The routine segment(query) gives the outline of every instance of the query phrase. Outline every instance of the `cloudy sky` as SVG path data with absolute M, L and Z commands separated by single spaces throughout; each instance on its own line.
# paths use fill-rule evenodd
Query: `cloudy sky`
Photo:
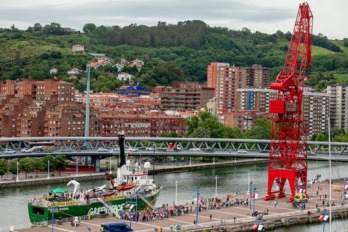
M 293 0 L 174 0 L 6 0 L 1 2 L 0 13 L 0 28 L 10 28 L 13 24 L 20 29 L 26 29 L 38 22 L 43 26 L 52 22 L 60 23 L 62 27 L 70 27 L 79 31 L 87 23 L 93 23 L 97 25 L 111 26 L 117 25 L 122 27 L 131 24 L 154 26 L 160 21 L 175 24 L 180 21 L 191 20 L 202 20 L 210 26 L 226 27 L 237 31 L 247 26 L 252 32 L 258 31 L 266 33 L 273 33 L 278 30 L 292 32 L 298 7 L 302 1 Z M 348 0 L 310 0 L 308 1 L 314 16 L 314 34 L 322 33 L 331 39 L 336 39 L 348 38 L 348 12 Z

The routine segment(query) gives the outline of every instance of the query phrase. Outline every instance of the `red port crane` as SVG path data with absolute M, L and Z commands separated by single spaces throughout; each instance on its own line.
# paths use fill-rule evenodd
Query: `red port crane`
M 291 192 L 291 196 L 287 202 L 292 202 L 296 193 L 301 190 L 305 193 L 307 181 L 307 171 L 308 167 L 306 138 L 307 132 L 302 115 L 302 109 L 304 80 L 311 78 L 306 76 L 306 69 L 312 67 L 311 58 L 312 32 L 313 15 L 307 3 L 301 3 L 299 7 L 293 32 L 289 45 L 283 69 L 278 75 L 274 83 L 271 83 L 270 88 L 277 91 L 276 98 L 269 101 L 270 113 L 274 114 L 272 122 L 272 130 L 268 168 L 268 184 L 267 193 L 263 200 L 270 200 L 276 197 L 280 198 L 285 197 L 284 186 L 288 179 Z M 274 181 L 277 186 L 273 190 Z

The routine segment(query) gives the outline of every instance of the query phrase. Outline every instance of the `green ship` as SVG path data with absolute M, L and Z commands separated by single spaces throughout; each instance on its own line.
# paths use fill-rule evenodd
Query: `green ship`
M 124 134 L 119 134 L 120 158 L 120 163 L 117 172 L 117 178 L 113 179 L 107 172 L 106 176 L 111 182 L 111 186 L 107 188 L 106 185 L 85 191 L 85 192 L 80 191 L 80 183 L 72 179 L 68 184 L 75 185 L 72 193 L 62 188 L 58 188 L 51 191 L 48 196 L 39 197 L 39 198 L 34 197 L 28 203 L 28 210 L 29 218 L 32 224 L 39 224 L 46 221 L 63 218 L 84 217 L 92 217 L 96 215 L 113 215 L 120 218 L 119 212 L 122 210 L 143 210 L 154 205 L 161 191 L 161 187 L 156 185 L 153 179 L 149 178 L 148 171 L 151 166 L 150 162 L 145 162 L 142 170 L 141 166 L 137 163 L 135 159 L 126 161 L 124 145 Z
M 123 194 L 116 194 L 108 196 L 84 199 L 60 201 L 58 197 L 56 202 L 52 196 L 35 199 L 28 203 L 28 211 L 30 220 L 33 225 L 44 221 L 61 218 L 67 218 L 77 216 L 83 216 L 92 217 L 95 215 L 115 215 L 116 217 L 120 217 L 119 212 L 121 210 L 126 210 L 129 206 L 131 204 L 139 210 L 141 210 L 154 205 L 156 200 L 159 195 L 161 189 L 160 187 L 144 196 L 142 192 L 136 195 L 127 197 Z

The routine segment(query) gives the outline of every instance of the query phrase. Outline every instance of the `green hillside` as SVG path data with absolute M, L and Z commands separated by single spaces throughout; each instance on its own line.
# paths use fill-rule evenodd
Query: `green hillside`
M 97 27 L 93 24 L 85 24 L 84 33 L 78 32 L 70 33 L 63 30 L 59 24 L 53 23 L 44 27 L 36 27 L 32 30 L 22 31 L 11 29 L 0 29 L 0 76 L 1 80 L 30 78 L 40 80 L 53 77 L 48 71 L 54 67 L 58 69 L 56 78 L 73 82 L 81 90 L 85 90 L 85 72 L 69 77 L 66 72 L 73 68 L 86 70 L 86 64 L 92 62 L 95 58 L 88 53 L 103 53 L 113 59 L 113 64 L 120 62 L 121 57 L 130 61 L 138 58 L 146 63 L 140 71 L 133 67 L 125 66 L 121 71 L 110 65 L 94 69 L 92 73 L 92 90 L 108 92 L 124 84 L 116 80 L 117 73 L 124 71 L 136 76 L 134 83 L 139 83 L 149 90 L 158 85 L 168 85 L 176 81 L 206 81 L 206 66 L 212 62 L 224 62 L 240 66 L 249 66 L 253 64 L 258 64 L 272 68 L 271 75 L 272 81 L 282 68 L 285 58 L 291 34 L 278 31 L 272 35 L 259 32 L 252 33 L 246 27 L 239 31 L 230 30 L 226 28 L 210 27 L 203 22 L 198 20 L 181 22 L 175 25 L 159 22 L 157 26 L 151 27 L 133 24 L 122 28 L 117 26 L 109 27 L 101 26 Z M 348 82 L 348 54 L 347 41 L 330 41 L 324 36 L 313 36 L 312 61 L 313 59 L 312 79 L 306 83 L 315 87 L 319 90 L 325 88 L 327 84 Z M 74 44 L 81 44 L 85 46 L 85 52 L 72 54 L 71 49 Z

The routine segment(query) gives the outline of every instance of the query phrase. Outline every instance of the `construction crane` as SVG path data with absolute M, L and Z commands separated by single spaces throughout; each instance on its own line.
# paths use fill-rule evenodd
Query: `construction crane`
M 278 75 L 274 83 L 271 83 L 270 88 L 277 91 L 276 97 L 269 102 L 270 113 L 274 114 L 272 122 L 272 130 L 268 168 L 268 184 L 267 193 L 263 200 L 270 200 L 276 197 L 280 198 L 285 197 L 284 186 L 288 179 L 291 192 L 291 196 L 287 202 L 293 202 L 296 193 L 301 192 L 306 193 L 308 163 L 307 156 L 307 144 L 305 140 L 307 132 L 302 115 L 302 109 L 304 81 L 310 77 L 306 75 L 306 69 L 312 67 L 311 56 L 313 16 L 308 3 L 301 3 L 299 7 L 293 32 L 289 45 L 283 69 Z M 273 189 L 274 181 L 277 186 Z

